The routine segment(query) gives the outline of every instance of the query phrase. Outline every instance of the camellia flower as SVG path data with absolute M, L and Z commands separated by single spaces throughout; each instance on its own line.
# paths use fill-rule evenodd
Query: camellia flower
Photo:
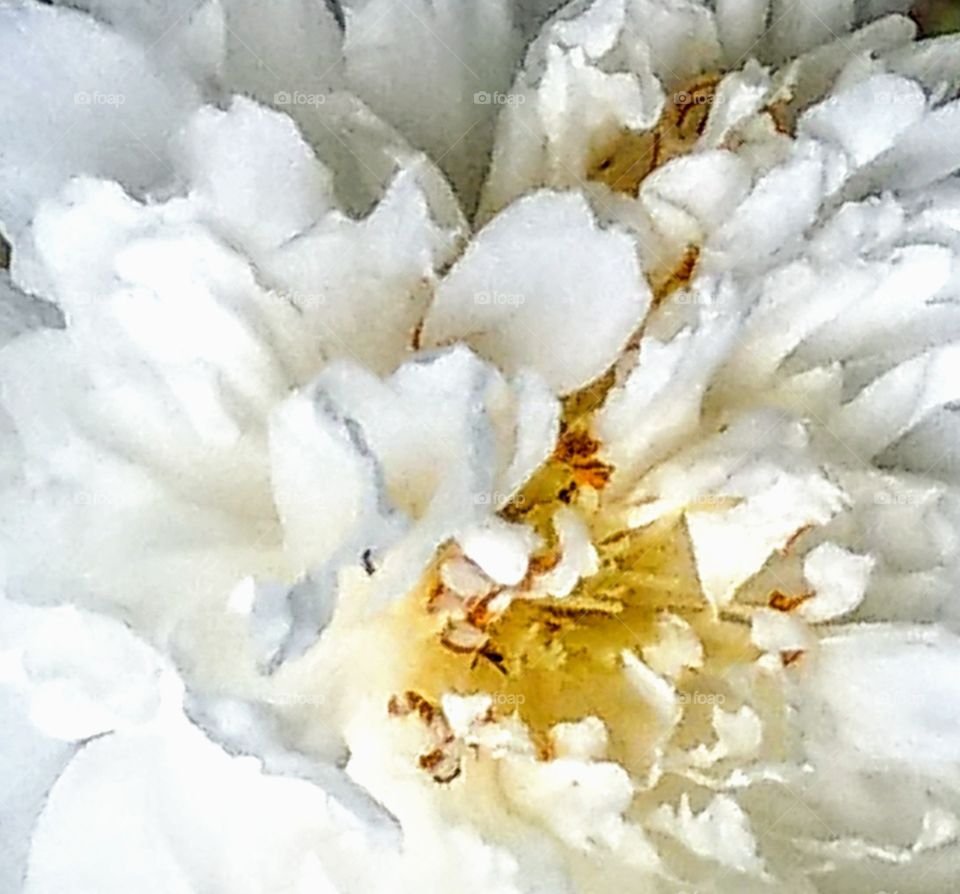
M 581 0 L 568 4 L 441 0 L 74 2 L 71 7 L 16 1 L 0 4 L 1 226 L 10 250 L 0 281 L 0 428 L 2 439 L 0 686 L 5 732 L 0 758 L 1 887 L 33 894 L 339 892 L 672 892 L 953 892 L 960 863 L 960 614 L 957 608 L 960 449 L 960 39 L 920 40 L 896 0 Z

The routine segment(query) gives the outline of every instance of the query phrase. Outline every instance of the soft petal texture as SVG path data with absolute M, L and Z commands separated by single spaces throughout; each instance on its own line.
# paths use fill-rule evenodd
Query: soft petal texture
M 824 165 L 821 148 L 810 141 L 800 146 L 788 164 L 775 168 L 763 177 L 731 216 L 718 230 L 710 241 L 708 249 L 718 257 L 710 262 L 727 267 L 737 265 L 746 269 L 760 264 L 798 239 L 815 220 L 824 191 Z M 793 199 L 787 209 L 782 208 L 779 196 L 790 194 Z
M 20 335 L 37 328 L 59 328 L 63 323 L 62 317 L 55 306 L 47 302 L 35 299 L 23 293 L 12 284 L 9 271 L 0 270 L 0 346 Z
M 318 116 L 317 107 L 330 86 L 337 83 L 340 72 L 342 35 L 328 4 L 305 0 L 289 0 L 269 10 L 255 0 L 222 0 L 225 46 L 224 77 L 230 89 L 250 95 L 265 103 L 295 108 L 306 117 Z M 301 102 L 295 98 L 298 94 L 305 98 Z
M 703 592 L 714 605 L 721 606 L 732 600 L 738 588 L 761 568 L 768 557 L 808 525 L 823 525 L 845 506 L 844 493 L 818 469 L 801 460 L 809 435 L 795 422 L 767 414 L 743 418 L 725 432 L 705 441 L 698 449 L 660 466 L 639 482 L 638 495 L 649 494 L 632 513 L 633 525 L 643 525 L 667 512 L 684 509 Z
M 850 157 L 853 166 L 859 167 L 875 158 L 895 144 L 900 136 L 916 125 L 926 114 L 926 97 L 920 86 L 914 81 L 887 75 L 877 76 L 835 93 L 828 99 L 803 115 L 800 122 L 800 131 L 840 145 Z
M 599 567 L 598 557 L 585 524 L 575 511 L 564 506 L 555 516 L 553 522 L 558 537 L 561 554 L 559 563 L 538 581 L 538 588 L 559 599 L 568 596 L 582 578 L 590 577 L 598 571 Z
M 383 559 L 384 574 L 380 586 L 386 599 L 399 597 L 414 582 L 438 545 L 448 538 L 478 531 L 495 507 L 512 496 L 510 481 L 526 478 L 541 461 L 556 432 L 544 439 L 543 416 L 556 420 L 555 399 L 542 395 L 536 413 L 518 415 L 530 407 L 496 370 L 462 346 L 421 357 L 401 367 L 383 383 L 367 371 L 348 363 L 330 364 L 303 395 L 292 399 L 278 417 L 277 424 L 295 423 L 300 433 L 294 440 L 277 429 L 274 440 L 274 472 L 281 517 L 291 523 L 289 546 L 314 563 L 329 560 L 341 547 L 356 559 L 365 550 Z M 398 545 L 397 538 L 411 524 L 410 532 Z M 522 577 L 530 545 L 524 551 Z M 328 521 L 318 526 L 318 512 Z M 337 482 L 323 485 L 328 474 Z
M 600 0 L 596 2 L 571 4 L 550 21 L 528 49 L 523 72 L 516 79 L 498 121 L 490 173 L 485 186 L 479 216 L 483 221 L 534 187 L 574 188 L 584 186 L 591 151 L 624 129 L 642 130 L 654 125 L 664 105 L 664 90 L 653 74 L 650 47 L 640 34 L 629 33 L 631 17 L 626 0 Z M 669 15 L 660 15 L 659 24 L 670 30 Z
M 226 24 L 222 4 L 217 0 L 162 0 L 158 2 L 130 3 L 123 0 L 55 0 L 55 5 L 86 10 L 97 18 L 110 23 L 117 31 L 139 42 L 155 57 L 161 57 L 165 65 L 182 70 L 201 84 L 210 79 L 222 76 L 226 39 Z
M 960 641 L 955 634 L 936 626 L 916 627 L 890 625 L 855 628 L 829 636 L 822 642 L 815 666 L 797 693 L 803 710 L 808 711 L 804 736 L 818 761 L 839 752 L 865 769 L 898 763 L 945 780 L 956 780 L 957 724 L 956 663 Z
M 756 853 L 757 845 L 748 820 L 735 800 L 726 796 L 718 795 L 698 814 L 691 809 L 688 797 L 684 795 L 678 808 L 674 809 L 667 805 L 660 807 L 650 822 L 653 827 L 679 839 L 695 853 L 716 862 L 725 867 L 755 874 L 763 871 L 763 863 Z
M 276 247 L 308 228 L 333 204 L 332 187 L 329 174 L 318 162 L 290 118 L 237 96 L 226 113 L 206 106 L 191 119 L 183 141 L 184 166 L 189 173 L 193 198 L 201 208 L 204 215 L 255 255 Z M 264 216 L 261 211 L 269 202 L 271 214 Z M 259 154 L 251 158 L 251 149 Z
M 474 563 L 495 583 L 508 586 L 518 584 L 526 575 L 529 557 L 535 543 L 532 532 L 524 527 L 500 522 L 487 522 L 482 525 L 471 527 L 457 539 L 466 557 Z
M 34 841 L 25 891 L 38 893 L 62 890 L 65 884 L 79 894 L 127 890 L 132 884 L 147 892 L 187 891 L 206 886 L 237 891 L 288 890 L 306 892 L 325 879 L 319 890 L 337 891 L 332 878 L 355 872 L 366 862 L 368 890 L 387 890 L 386 881 L 371 861 L 365 860 L 362 827 L 331 804 L 322 790 L 305 782 L 266 776 L 253 758 L 232 759 L 182 719 L 160 729 L 115 736 L 89 744 L 61 776 L 40 819 Z M 334 834 L 342 865 L 334 867 L 332 850 L 322 854 L 307 842 L 328 840 Z M 125 843 L 112 860 L 97 859 L 99 854 L 119 839 Z M 101 806 L 97 823 L 82 821 L 93 802 Z M 282 815 L 286 822 L 279 824 L 272 818 Z
M 518 202 L 483 229 L 440 286 L 422 332 L 426 344 L 445 344 L 459 337 L 506 370 L 513 371 L 527 365 L 538 369 L 558 394 L 568 393 L 596 378 L 611 364 L 650 303 L 649 289 L 641 277 L 631 240 L 625 234 L 599 229 L 582 197 L 543 192 Z M 582 334 L 588 324 L 592 335 L 586 344 Z
M 467 208 L 472 208 L 485 173 L 485 162 L 492 140 L 494 117 L 508 97 L 509 82 L 520 47 L 519 35 L 514 27 L 511 4 L 505 0 L 466 5 L 454 1 L 395 3 L 391 0 L 352 0 L 345 4 L 346 28 L 344 50 L 347 83 L 377 112 L 407 136 L 413 144 L 429 152 L 457 186 Z M 392 73 L 385 79 L 384 68 Z
M 388 532 L 390 514 L 383 483 L 383 470 L 367 444 L 361 429 L 351 420 L 342 416 L 320 385 L 297 393 L 279 406 L 271 416 L 270 431 L 272 486 L 288 552 L 306 567 L 312 564 L 321 565 L 338 555 L 355 558 L 365 550 L 379 548 Z
M 715 68 L 719 55 L 716 26 L 712 12 L 702 4 L 692 0 L 628 0 L 627 5 L 630 21 L 630 36 L 637 35 L 649 46 L 653 71 L 667 86 Z
M 800 54 L 849 31 L 854 19 L 855 0 L 805 0 L 801 4 L 790 0 L 772 0 L 771 7 L 772 26 L 769 41 L 774 52 L 782 58 Z
M 698 310 L 697 317 L 690 327 L 682 329 L 666 341 L 652 334 L 641 339 L 637 363 L 620 386 L 613 390 L 598 416 L 599 432 L 618 471 L 616 486 L 642 472 L 681 443 L 699 425 L 703 398 L 710 380 L 736 343 L 740 313 L 736 305 L 736 295 L 730 283 L 704 281 L 686 295 L 677 297 Z
M 824 543 L 813 550 L 804 558 L 804 577 L 813 589 L 814 596 L 799 607 L 799 613 L 807 620 L 813 622 L 831 620 L 856 609 L 863 599 L 875 561 L 869 556 L 860 556 L 834 544 Z
M 440 228 L 433 220 L 427 202 L 412 173 L 402 173 L 391 183 L 385 196 L 370 214 L 359 221 L 334 212 L 287 242 L 260 264 L 269 283 L 299 311 L 299 322 L 326 357 L 356 360 L 381 373 L 391 372 L 408 351 L 415 339 L 415 332 L 427 310 L 437 269 L 451 257 L 455 233 Z
M 169 180 L 172 170 L 168 154 L 173 137 L 197 99 L 195 90 L 185 78 L 160 74 L 141 47 L 81 14 L 18 1 L 0 8 L 0 55 L 4 88 L 0 108 L 5 124 L 3 140 L 4 173 L 0 174 L 0 227 L 14 237 L 29 220 L 35 201 L 54 193 L 69 176 L 83 174 L 113 177 L 138 192 Z M 95 68 L 88 65 L 91 57 L 101 60 Z

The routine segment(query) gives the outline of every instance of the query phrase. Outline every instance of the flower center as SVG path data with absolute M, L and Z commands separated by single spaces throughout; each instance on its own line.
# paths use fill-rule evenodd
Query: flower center
M 625 129 L 595 147 L 587 168 L 587 180 L 604 183 L 613 191 L 637 196 L 642 182 L 648 175 L 671 160 L 691 151 L 703 133 L 709 119 L 710 111 L 721 79 L 719 73 L 701 76 L 687 83 L 668 97 L 658 122 L 651 130 L 639 131 Z
M 435 726 L 443 696 L 485 694 L 491 698 L 491 722 L 518 715 L 528 731 L 542 760 L 553 757 L 550 732 L 555 725 L 597 716 L 609 731 L 608 756 L 638 776 L 646 776 L 655 762 L 662 707 L 629 668 L 640 662 L 672 681 L 682 708 L 685 733 L 693 742 L 708 738 L 714 705 L 737 702 L 722 680 L 731 665 L 755 660 L 760 654 L 750 639 L 750 628 L 743 616 L 716 612 L 702 594 L 684 521 L 680 515 L 632 530 L 619 503 L 604 501 L 604 489 L 613 470 L 600 456 L 601 444 L 591 435 L 591 420 L 603 390 L 603 383 L 568 400 L 561 436 L 552 457 L 501 514 L 506 521 L 527 524 L 538 533 L 542 546 L 533 554 L 526 578 L 517 587 L 481 587 L 467 595 L 452 591 L 445 564 L 466 562 L 456 544 L 441 549 L 432 567 L 401 609 L 403 628 L 408 639 L 407 654 L 415 655 L 404 689 L 391 704 L 392 714 L 416 713 Z M 567 596 L 548 595 L 537 584 L 563 561 L 563 545 L 556 523 L 558 512 L 573 510 L 584 522 L 596 555 L 595 571 L 582 577 Z M 421 765 L 443 783 L 459 773 L 438 748 L 422 756 Z

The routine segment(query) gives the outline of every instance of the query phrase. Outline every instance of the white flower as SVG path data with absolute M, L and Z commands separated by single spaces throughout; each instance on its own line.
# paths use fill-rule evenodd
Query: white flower
M 920 41 L 895 2 L 800 0 L 578 0 L 552 15 L 554 3 L 338 2 L 78 3 L 85 11 L 17 1 L 0 6 L 1 228 L 12 251 L 0 283 L 1 505 L 0 706 L 9 731 L 0 753 L 0 824 L 10 831 L 1 886 L 32 892 L 288 892 L 897 891 L 950 892 L 960 863 L 960 615 L 955 606 L 960 526 L 955 410 L 960 381 L 960 40 Z

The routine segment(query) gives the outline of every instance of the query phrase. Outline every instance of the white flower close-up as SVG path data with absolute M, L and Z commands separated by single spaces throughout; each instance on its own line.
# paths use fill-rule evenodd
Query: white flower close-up
M 888 0 L 304 0 L 0 0 L 0 892 L 38 894 L 954 894 L 960 862 L 960 35 L 928 36 L 910 2 Z

